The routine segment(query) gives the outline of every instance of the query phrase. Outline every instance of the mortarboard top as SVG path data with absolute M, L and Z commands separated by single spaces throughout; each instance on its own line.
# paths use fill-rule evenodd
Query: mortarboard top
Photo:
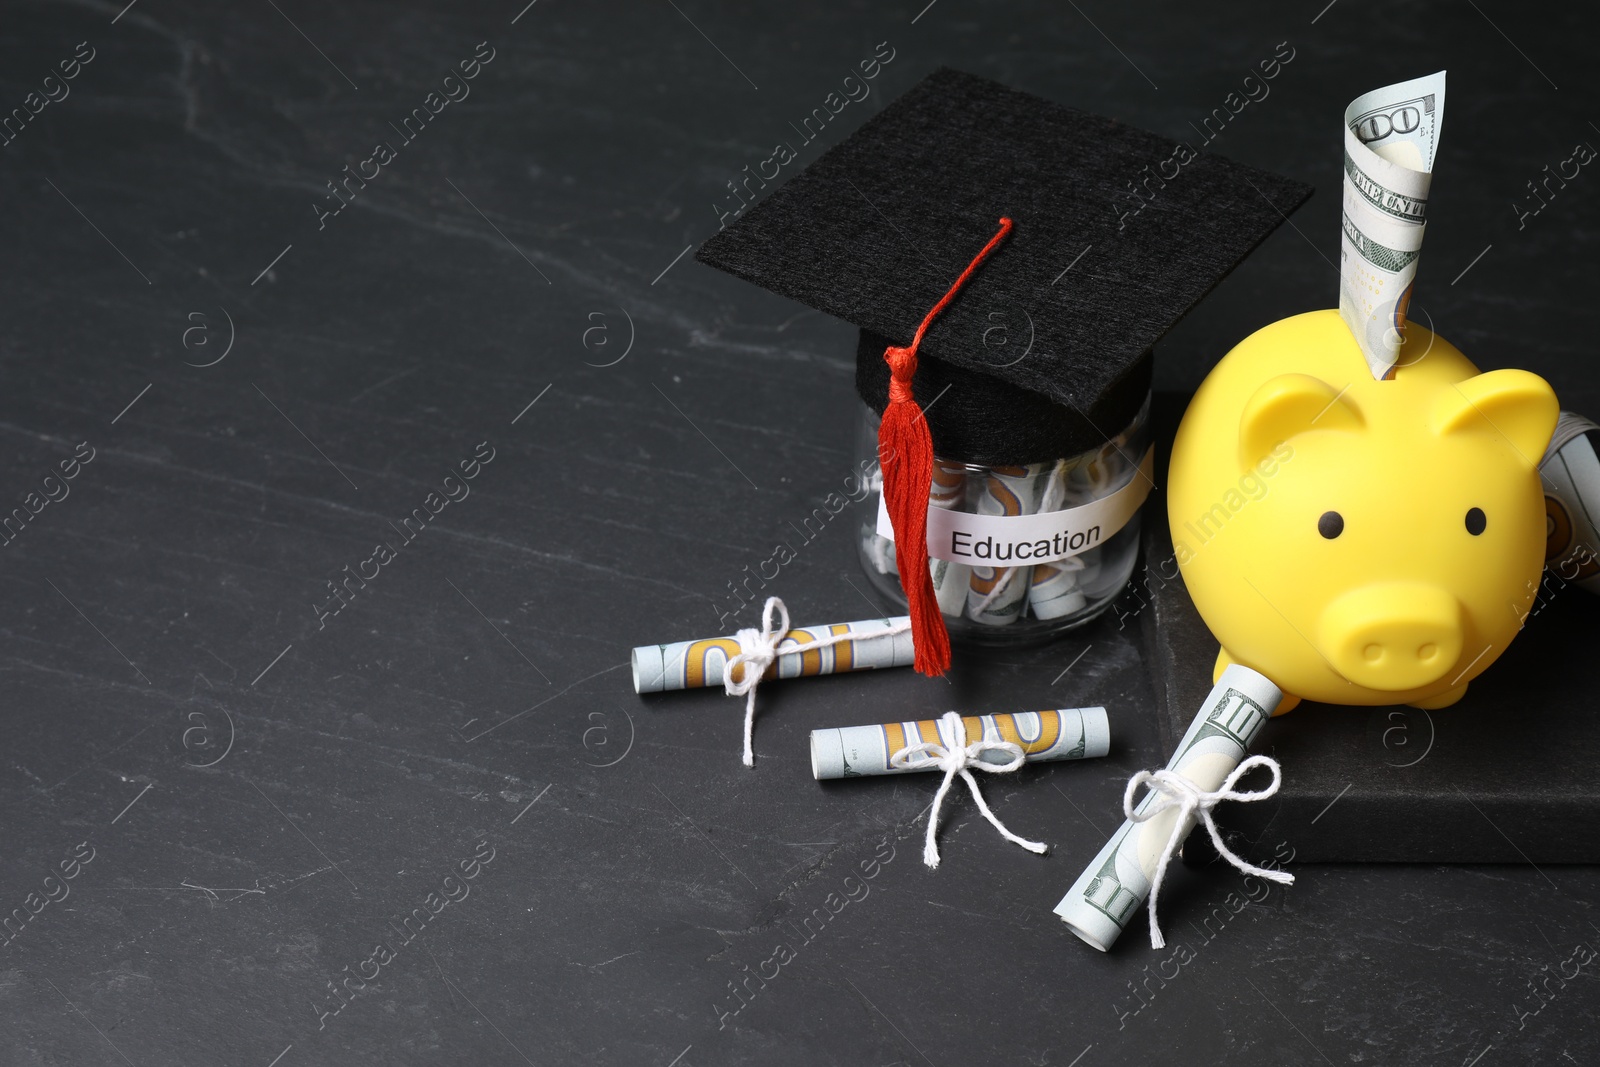
M 1150 388 L 1150 347 L 1311 194 L 1309 186 L 964 73 L 943 69 L 932 74 L 700 247 L 698 260 L 861 327 L 857 382 L 863 401 L 882 412 L 890 379 L 883 348 L 909 342 L 918 325 L 1008 215 L 1016 226 L 930 328 L 921 346 L 914 388 L 940 456 L 984 464 L 1038 462 L 1092 449 L 1132 421 Z

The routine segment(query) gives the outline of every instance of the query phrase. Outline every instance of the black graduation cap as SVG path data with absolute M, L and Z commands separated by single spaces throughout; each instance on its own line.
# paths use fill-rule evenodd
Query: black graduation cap
M 1094 449 L 1133 421 L 1151 386 L 1151 346 L 1312 192 L 1308 186 L 961 72 L 938 70 L 700 247 L 698 260 L 859 326 L 856 385 L 863 400 L 883 415 L 879 440 L 886 506 L 895 530 L 896 557 L 911 616 L 917 671 L 937 675 L 949 665 L 949 644 L 926 566 L 926 513 L 933 455 L 986 466 L 1042 462 Z
M 1149 390 L 1151 346 L 1312 193 L 1309 186 L 962 72 L 943 68 L 932 74 L 700 247 L 698 260 L 861 327 L 856 384 L 863 400 L 881 413 L 890 381 L 884 347 L 909 343 L 921 321 L 1008 216 L 1016 225 L 926 333 L 914 386 L 940 456 L 989 465 L 1047 461 L 1094 448 L 1132 422 Z

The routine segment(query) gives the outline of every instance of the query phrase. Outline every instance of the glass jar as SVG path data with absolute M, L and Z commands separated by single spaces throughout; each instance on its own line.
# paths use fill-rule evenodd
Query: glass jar
M 991 645 L 1039 642 L 1086 623 L 1106 609 L 1126 585 L 1136 563 L 1140 525 L 1138 508 L 1152 484 L 1148 397 L 1132 422 L 1112 439 L 1078 455 L 1019 466 L 985 466 L 936 455 L 929 504 L 929 556 L 936 597 L 952 640 Z M 888 518 L 881 505 L 882 474 L 876 467 L 879 416 L 864 406 L 858 445 L 859 458 L 872 464 L 871 497 L 857 540 L 862 565 L 871 584 L 902 611 L 906 608 Z

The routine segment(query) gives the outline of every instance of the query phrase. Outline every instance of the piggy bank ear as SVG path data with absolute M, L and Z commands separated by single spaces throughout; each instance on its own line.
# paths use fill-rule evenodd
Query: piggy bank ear
M 1280 443 L 1312 429 L 1356 431 L 1363 428 L 1364 420 L 1360 412 L 1344 395 L 1344 390 L 1336 390 L 1326 382 L 1307 374 L 1291 373 L 1274 377 L 1259 387 L 1246 403 L 1241 418 L 1239 444 L 1239 458 L 1242 466 L 1251 467 Z
M 1517 369 L 1502 369 L 1481 374 L 1457 383 L 1438 398 L 1432 413 L 1432 428 L 1441 435 L 1464 433 L 1490 434 L 1500 439 L 1529 467 L 1536 467 L 1544 455 L 1559 415 L 1559 404 L 1550 386 L 1539 376 Z

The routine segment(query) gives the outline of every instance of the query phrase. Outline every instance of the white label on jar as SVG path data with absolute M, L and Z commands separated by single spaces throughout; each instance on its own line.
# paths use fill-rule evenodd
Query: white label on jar
M 1122 487 L 1104 497 L 1076 507 L 1036 514 L 1013 516 L 988 516 L 932 507 L 928 509 L 927 541 L 930 558 L 976 566 L 1023 566 L 1069 558 L 1099 546 L 1124 527 L 1145 500 L 1152 485 L 1153 446 L 1146 451 L 1135 477 Z M 892 542 L 894 538 L 892 524 L 880 494 L 876 533 Z

